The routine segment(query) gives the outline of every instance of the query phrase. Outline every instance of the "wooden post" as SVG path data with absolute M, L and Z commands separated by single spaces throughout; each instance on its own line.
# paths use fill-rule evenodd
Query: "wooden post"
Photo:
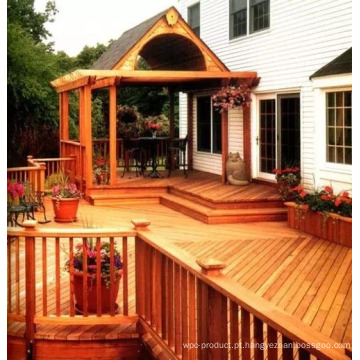
M 35 240 L 34 236 L 25 236 L 25 254 L 26 260 L 25 264 L 26 278 L 26 318 L 26 350 L 29 356 L 32 352 L 35 333 L 35 328 L 34 319 L 36 308 L 36 299 L 35 276 Z M 25 233 L 29 230 L 35 230 L 35 225 L 26 228 Z
M 44 191 L 45 189 L 45 177 L 46 163 L 39 163 L 39 174 L 37 188 L 38 191 Z
M 202 273 L 206 275 L 212 276 L 221 274 L 221 270 L 225 268 L 226 264 L 216 259 L 212 258 L 208 258 L 206 259 L 202 258 L 196 260 L 197 264 L 201 267 Z
M 188 134 L 188 169 L 191 170 L 193 169 L 193 143 L 194 145 L 193 138 L 193 126 L 194 128 L 193 119 L 193 94 L 188 92 L 187 97 L 187 114 L 188 122 L 187 126 Z
M 63 140 L 69 140 L 69 105 L 68 92 L 66 91 L 59 94 L 59 113 L 60 129 L 59 133 L 60 139 L 60 157 L 64 156 L 61 144 L 62 139 Z
M 110 184 L 115 186 L 116 182 L 116 169 L 117 165 L 116 152 L 116 85 L 111 85 L 109 88 L 109 130 L 110 152 Z
M 222 172 L 221 179 L 223 184 L 226 184 L 226 162 L 228 154 L 228 111 L 223 111 L 221 114 L 221 123 L 222 143 Z
M 251 119 L 250 115 L 251 105 L 249 104 L 248 106 L 244 106 L 242 107 L 243 111 L 243 125 L 244 157 L 246 175 L 246 179 L 251 182 Z
M 170 138 L 173 139 L 174 137 L 174 133 L 175 123 L 174 125 L 175 120 L 174 115 L 175 115 L 174 108 L 174 92 L 172 88 L 170 88 L 168 89 L 169 93 L 169 111 L 170 129 Z
M 92 169 L 92 134 L 91 111 L 91 85 L 85 85 L 80 92 L 80 138 L 83 142 L 85 146 L 85 175 L 86 189 L 92 185 L 93 178 Z

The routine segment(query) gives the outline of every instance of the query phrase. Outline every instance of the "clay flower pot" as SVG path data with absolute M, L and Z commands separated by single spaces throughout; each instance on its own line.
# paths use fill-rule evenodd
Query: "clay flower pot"
M 120 282 L 122 275 L 123 270 L 119 270 L 117 273 L 116 279 L 113 283 L 113 290 L 111 300 L 110 297 L 110 286 L 107 287 L 105 283 L 103 278 L 101 278 L 101 305 L 102 313 L 110 313 L 111 307 L 116 313 L 118 309 L 118 305 L 116 301 L 118 294 Z M 87 300 L 88 308 L 87 306 L 88 313 L 97 313 L 97 277 L 93 274 L 87 274 Z M 84 309 L 83 286 L 83 272 L 74 272 L 74 281 L 73 279 L 75 302 L 76 300 L 75 308 L 78 313 L 83 313 Z
M 54 220 L 57 222 L 72 222 L 77 221 L 77 216 L 76 218 L 78 208 L 79 200 L 81 199 L 77 198 L 54 198 L 53 196 L 52 200 L 55 216 Z

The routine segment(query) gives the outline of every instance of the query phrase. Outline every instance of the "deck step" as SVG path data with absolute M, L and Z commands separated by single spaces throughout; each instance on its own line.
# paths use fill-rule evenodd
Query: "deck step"
M 160 203 L 163 205 L 180 212 L 193 218 L 208 224 L 216 224 L 235 223 L 248 222 L 271 221 L 285 221 L 287 218 L 287 210 L 283 208 L 257 208 L 235 209 L 214 209 L 179 196 L 172 194 L 165 194 L 160 196 Z
M 95 195 L 90 195 L 89 198 L 91 204 L 96 206 L 117 205 L 129 204 L 148 203 L 146 204 L 153 203 L 159 203 L 159 197 L 166 192 L 154 192 L 152 193 L 143 193 L 121 194 L 117 194 Z

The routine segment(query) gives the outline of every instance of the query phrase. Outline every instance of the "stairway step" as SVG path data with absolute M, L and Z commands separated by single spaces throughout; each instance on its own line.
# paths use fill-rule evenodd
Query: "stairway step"
M 166 206 L 203 222 L 210 224 L 235 223 L 242 222 L 271 221 L 285 221 L 287 217 L 287 209 L 283 208 L 258 208 L 248 209 L 250 208 L 242 209 L 213 209 L 204 205 L 196 203 L 190 200 L 171 194 L 165 194 L 160 196 L 160 203 Z

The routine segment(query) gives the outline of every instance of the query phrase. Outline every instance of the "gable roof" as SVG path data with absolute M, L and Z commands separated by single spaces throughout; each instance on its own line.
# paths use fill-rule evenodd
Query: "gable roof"
M 107 49 L 93 65 L 92 70 L 113 70 L 117 69 L 130 70 L 134 70 L 136 66 L 139 55 L 143 57 L 153 69 L 162 70 L 189 70 L 226 71 L 230 71 L 226 66 L 198 36 L 182 17 L 176 8 L 172 6 L 164 11 L 156 15 L 127 31 Z
M 124 32 L 119 39 L 118 39 L 111 44 L 108 50 L 103 53 L 97 61 L 93 64 L 92 69 L 101 70 L 110 70 L 141 38 L 159 19 L 166 15 L 168 10 L 163 11 L 147 20 Z
M 349 49 L 333 60 L 318 70 L 312 75 L 311 74 L 310 79 L 314 78 L 315 77 L 320 77 L 334 75 L 344 74 L 348 73 L 352 73 L 352 48 L 349 48 Z

